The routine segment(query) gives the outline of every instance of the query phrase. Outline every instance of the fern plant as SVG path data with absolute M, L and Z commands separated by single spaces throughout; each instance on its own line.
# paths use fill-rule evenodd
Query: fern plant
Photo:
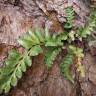
M 68 49 L 68 53 L 65 57 L 60 65 L 61 72 L 63 73 L 65 77 L 73 83 L 74 83 L 74 79 L 72 75 L 71 68 L 70 70 L 71 64 L 75 63 L 72 61 L 76 59 L 77 71 L 79 71 L 81 76 L 84 77 L 84 68 L 82 65 L 82 60 L 84 56 L 83 51 L 82 49 L 74 46 L 69 46 L 69 45 L 74 43 L 75 40 L 80 40 L 80 38 L 84 38 L 88 36 L 89 35 L 91 31 L 93 31 L 96 24 L 96 16 L 95 11 L 91 16 L 90 23 L 84 27 L 78 28 L 77 29 L 75 33 L 75 29 L 73 32 L 73 24 L 75 17 L 75 13 L 71 6 L 66 9 L 67 17 L 67 22 L 65 23 L 64 28 L 68 30 L 68 32 L 64 32 L 56 34 L 50 34 L 50 33 L 46 27 L 44 31 L 39 30 L 41 29 L 36 29 L 35 31 L 29 30 L 29 32 L 18 40 L 19 44 L 23 47 L 25 48 L 25 52 L 22 54 L 19 52 L 15 50 L 9 53 L 8 58 L 5 62 L 5 67 L 1 68 L 0 69 L 0 91 L 3 92 L 9 92 L 12 86 L 16 86 L 18 81 L 22 76 L 23 72 L 25 72 L 28 66 L 29 68 L 32 64 L 32 58 L 35 56 L 45 52 L 45 62 L 45 63 L 49 69 L 51 68 L 57 56 L 62 50 L 64 48 Z M 46 53 L 45 50 L 45 49 L 47 50 Z

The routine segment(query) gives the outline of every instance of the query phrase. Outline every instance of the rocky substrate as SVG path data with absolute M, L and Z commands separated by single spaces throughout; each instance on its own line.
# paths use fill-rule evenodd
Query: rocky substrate
M 67 0 L 18 0 L 0 0 L 0 65 L 2 68 L 4 60 L 8 57 L 7 56 L 8 52 L 13 48 L 15 48 L 22 51 L 22 48 L 18 45 L 17 40 L 18 38 L 27 32 L 30 28 L 34 28 L 41 27 L 43 28 L 48 27 L 51 33 L 52 32 L 59 32 L 64 31 L 63 29 L 63 25 L 66 20 L 66 14 L 64 10 L 66 6 L 73 5 L 74 9 L 78 16 L 77 20 L 75 21 L 74 25 L 78 25 L 79 23 L 82 27 L 85 24 L 86 20 L 86 16 L 88 15 L 89 11 L 88 7 L 88 3 L 85 2 L 85 3 L 81 0 L 77 2 L 79 0 L 73 0 L 68 3 Z M 86 52 L 85 59 L 84 57 L 83 63 L 85 67 L 86 71 L 86 77 L 81 79 L 78 75 L 77 77 L 74 84 L 72 84 L 67 80 L 63 76 L 60 71 L 59 65 L 61 60 L 64 55 L 62 52 L 60 56 L 58 56 L 58 58 L 54 63 L 54 64 L 51 70 L 49 72 L 44 63 L 44 58 L 43 54 L 39 55 L 38 57 L 34 58 L 32 67 L 28 69 L 28 70 L 24 75 L 22 79 L 21 79 L 16 87 L 11 90 L 9 94 L 0 95 L 1 96 L 96 96 L 96 70 L 95 72 L 96 66 L 96 57 L 91 54 L 91 52 Z M 73 1 L 77 3 L 74 5 Z M 79 7 L 76 6 L 78 5 Z

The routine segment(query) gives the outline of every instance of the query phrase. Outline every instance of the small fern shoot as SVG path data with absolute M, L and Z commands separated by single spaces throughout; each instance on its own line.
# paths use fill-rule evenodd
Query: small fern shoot
M 67 21 L 64 26 L 64 28 L 69 29 L 73 27 L 73 23 L 75 18 L 75 12 L 72 7 L 67 7 L 66 10 L 67 17 L 66 15 L 67 19 Z
M 68 53 L 65 58 L 64 57 L 62 64 L 61 62 L 60 68 L 62 73 L 65 77 L 67 79 L 73 83 L 74 83 L 74 81 L 71 71 L 70 67 L 73 63 L 74 55 L 73 56 L 72 52 L 68 52 Z

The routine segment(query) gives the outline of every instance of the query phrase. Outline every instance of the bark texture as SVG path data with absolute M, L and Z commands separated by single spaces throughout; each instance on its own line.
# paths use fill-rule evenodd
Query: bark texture
M 66 18 L 65 8 L 68 6 L 72 5 L 79 18 L 78 17 L 74 24 L 77 25 L 84 25 L 86 21 L 86 16 L 88 15 L 89 11 L 88 5 L 89 3 L 85 0 L 58 0 L 0 0 L 0 66 L 4 65 L 3 64 L 4 59 L 7 57 L 7 53 L 13 48 L 18 48 L 18 50 L 22 50 L 22 48 L 18 46 L 17 40 L 19 37 L 26 33 L 29 29 L 30 28 L 40 27 L 44 28 L 47 26 L 51 32 L 59 32 L 64 31 L 63 28 L 63 23 L 66 22 L 65 16 Z M 47 69 L 44 63 L 44 59 L 43 55 L 40 55 L 33 60 L 33 66 L 25 73 L 23 77 L 19 82 L 17 86 L 18 87 L 13 88 L 9 94 L 5 94 L 5 96 L 54 96 L 96 96 L 96 70 L 95 72 L 96 67 L 95 62 L 96 62 L 95 57 L 88 53 L 86 55 L 83 63 L 84 63 L 86 70 L 86 77 L 82 79 L 78 77 L 76 80 L 74 85 L 72 84 L 62 76 L 59 66 L 61 60 L 64 54 L 61 53 L 61 54 L 55 62 L 53 67 L 49 72 Z M 0 96 L 4 96 L 3 94 Z

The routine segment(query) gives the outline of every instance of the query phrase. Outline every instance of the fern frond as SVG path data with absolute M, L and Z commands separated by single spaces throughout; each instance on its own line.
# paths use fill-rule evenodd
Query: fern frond
M 74 83 L 73 76 L 72 76 L 70 67 L 73 63 L 74 55 L 70 52 L 69 52 L 64 59 L 61 65 L 60 66 L 62 74 L 66 77 L 64 78 L 66 78 L 73 83 Z
M 54 47 L 59 46 L 63 46 L 63 44 L 61 40 L 62 39 L 58 39 L 58 35 L 55 34 L 51 36 L 51 38 L 46 41 L 45 46 L 48 47 Z
M 96 28 L 96 11 L 93 11 L 90 16 L 89 19 L 89 21 L 87 25 L 83 27 L 79 28 L 79 32 L 76 34 L 79 34 L 79 38 L 80 37 L 86 38 L 88 35 L 92 34 L 90 33 L 94 31 L 94 28 Z
M 60 41 L 62 40 L 58 40 L 61 38 L 58 39 L 58 35 L 54 34 L 53 35 L 49 33 L 48 29 L 46 27 L 45 32 L 42 32 L 37 29 L 33 32 L 31 30 L 24 36 L 18 40 L 19 44 L 21 45 L 28 50 L 36 45 L 43 45 L 47 47 L 50 46 L 54 46 L 52 47 L 57 46 L 61 46 L 64 44 Z
M 24 36 L 18 40 L 19 44 L 23 46 L 25 48 L 29 50 L 31 48 L 36 45 L 40 45 L 43 41 L 44 43 L 45 38 L 44 37 L 44 33 L 38 30 L 35 30 L 33 33 L 30 29 L 29 32 Z
M 75 12 L 72 7 L 67 7 L 66 10 L 67 17 L 67 21 L 65 25 L 64 24 L 64 28 L 69 29 L 73 27 L 73 24 L 75 16 Z
M 18 81 L 18 78 L 19 80 L 22 76 L 23 72 L 25 72 L 27 67 L 27 66 L 31 66 L 32 62 L 29 56 L 25 54 L 24 56 L 26 56 L 26 58 L 24 57 L 18 52 L 14 50 L 15 51 L 10 52 L 8 60 L 6 62 L 6 66 L 4 68 L 0 69 L 0 90 L 3 91 L 4 89 L 5 93 L 6 93 L 10 91 L 11 86 L 16 86 Z
M 61 48 L 51 48 L 53 49 L 49 49 L 45 56 L 45 63 L 49 69 L 50 68 L 51 68 L 55 59 L 56 59 L 57 55 L 61 52 Z
M 73 53 L 75 56 L 76 63 L 77 71 L 81 72 L 80 73 L 80 76 L 83 77 L 85 77 L 85 71 L 84 67 L 82 63 L 82 59 L 84 56 L 83 50 L 84 49 L 73 46 L 69 46 L 69 47 L 73 52 Z

